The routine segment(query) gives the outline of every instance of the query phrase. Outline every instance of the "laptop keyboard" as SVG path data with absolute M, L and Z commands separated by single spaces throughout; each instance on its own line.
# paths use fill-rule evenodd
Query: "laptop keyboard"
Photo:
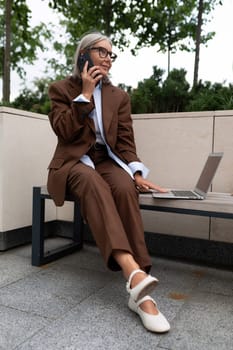
M 173 190 L 171 191 L 175 196 L 190 197 L 198 197 L 194 192 L 185 190 Z

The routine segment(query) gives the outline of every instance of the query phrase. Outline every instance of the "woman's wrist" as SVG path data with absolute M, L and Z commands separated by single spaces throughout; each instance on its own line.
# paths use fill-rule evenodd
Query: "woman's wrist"
M 92 95 L 92 94 L 86 92 L 82 92 L 82 94 L 90 103 Z
M 136 171 L 134 174 L 134 178 L 139 177 L 143 176 L 142 175 L 142 172 L 140 171 Z

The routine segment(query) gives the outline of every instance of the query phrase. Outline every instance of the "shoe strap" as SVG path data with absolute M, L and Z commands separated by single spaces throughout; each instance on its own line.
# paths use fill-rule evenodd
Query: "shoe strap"
M 129 293 L 130 290 L 131 282 L 134 276 L 138 273 L 142 273 L 146 274 L 143 270 L 139 269 L 135 269 L 137 270 L 133 270 L 133 271 L 130 275 L 126 284 L 126 288 Z
M 144 296 L 144 297 L 140 299 L 136 302 L 138 308 L 143 302 L 144 302 L 148 300 L 152 301 L 156 307 L 157 309 L 157 304 L 153 298 L 148 295 L 146 296 Z

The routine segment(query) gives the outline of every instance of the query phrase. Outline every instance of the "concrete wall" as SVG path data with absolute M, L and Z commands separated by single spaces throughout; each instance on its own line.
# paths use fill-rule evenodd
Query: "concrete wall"
M 31 225 L 32 219 L 32 187 L 35 185 L 42 185 L 46 183 L 47 171 L 47 166 L 52 155 L 56 143 L 56 139 L 49 126 L 47 116 L 18 110 L 10 108 L 0 107 L 0 232 L 4 232 Z M 50 205 L 51 209 L 47 211 L 47 219 L 51 220 L 56 218 L 56 208 Z
M 208 154 L 212 151 L 224 151 L 224 156 L 213 183 L 213 191 L 233 192 L 233 158 L 232 154 L 233 144 L 233 111 L 219 111 L 215 112 L 204 112 L 134 115 L 134 128 L 138 153 L 143 161 L 150 169 L 149 179 L 165 187 L 193 187 L 196 182 Z M 24 227 L 31 225 L 32 209 L 32 186 L 46 184 L 47 174 L 47 166 L 52 156 L 56 143 L 56 138 L 51 129 L 47 116 L 4 107 L 0 107 L 0 233 Z M 224 241 L 233 242 L 232 225 L 231 220 L 213 219 L 210 226 L 209 218 L 196 218 L 177 214 L 159 213 L 143 211 L 143 218 L 146 231 L 172 234 Z M 46 210 L 47 220 L 52 220 L 57 218 L 61 220 L 72 220 L 72 204 L 67 203 L 61 208 L 56 208 L 51 201 L 48 201 Z

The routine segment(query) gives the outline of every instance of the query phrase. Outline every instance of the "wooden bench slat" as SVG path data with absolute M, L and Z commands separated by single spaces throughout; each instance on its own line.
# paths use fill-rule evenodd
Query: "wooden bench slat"
M 159 208 L 163 208 L 166 207 L 168 212 L 170 208 L 171 211 L 178 210 L 190 211 L 190 214 L 192 214 L 192 211 L 199 211 L 203 212 L 209 213 L 210 216 L 215 216 L 214 214 L 215 212 L 217 217 L 226 217 L 233 218 L 233 196 L 228 193 L 219 193 L 209 192 L 206 199 L 202 200 L 193 200 L 171 199 L 160 199 L 154 198 L 149 194 L 141 194 L 139 200 L 141 207 L 146 208 L 144 209 L 151 207 L 150 210 L 153 210 L 153 206 L 154 208 L 159 211 Z
M 183 209 L 193 211 L 193 210 L 210 212 L 213 213 L 218 213 L 218 218 L 222 214 L 233 216 L 233 195 L 229 193 L 209 192 L 206 199 L 202 200 L 172 199 L 164 199 L 152 198 L 152 194 L 140 194 L 139 199 L 139 203 L 141 207 L 147 207 L 149 211 L 154 209 L 148 207 L 154 207 L 156 208 L 153 210 L 159 210 L 159 207 L 163 208 L 166 207 L 168 211 L 169 208 L 174 209 Z M 47 190 L 46 186 L 41 186 L 41 194 L 49 198 L 51 198 Z M 71 195 L 66 199 L 74 200 Z

